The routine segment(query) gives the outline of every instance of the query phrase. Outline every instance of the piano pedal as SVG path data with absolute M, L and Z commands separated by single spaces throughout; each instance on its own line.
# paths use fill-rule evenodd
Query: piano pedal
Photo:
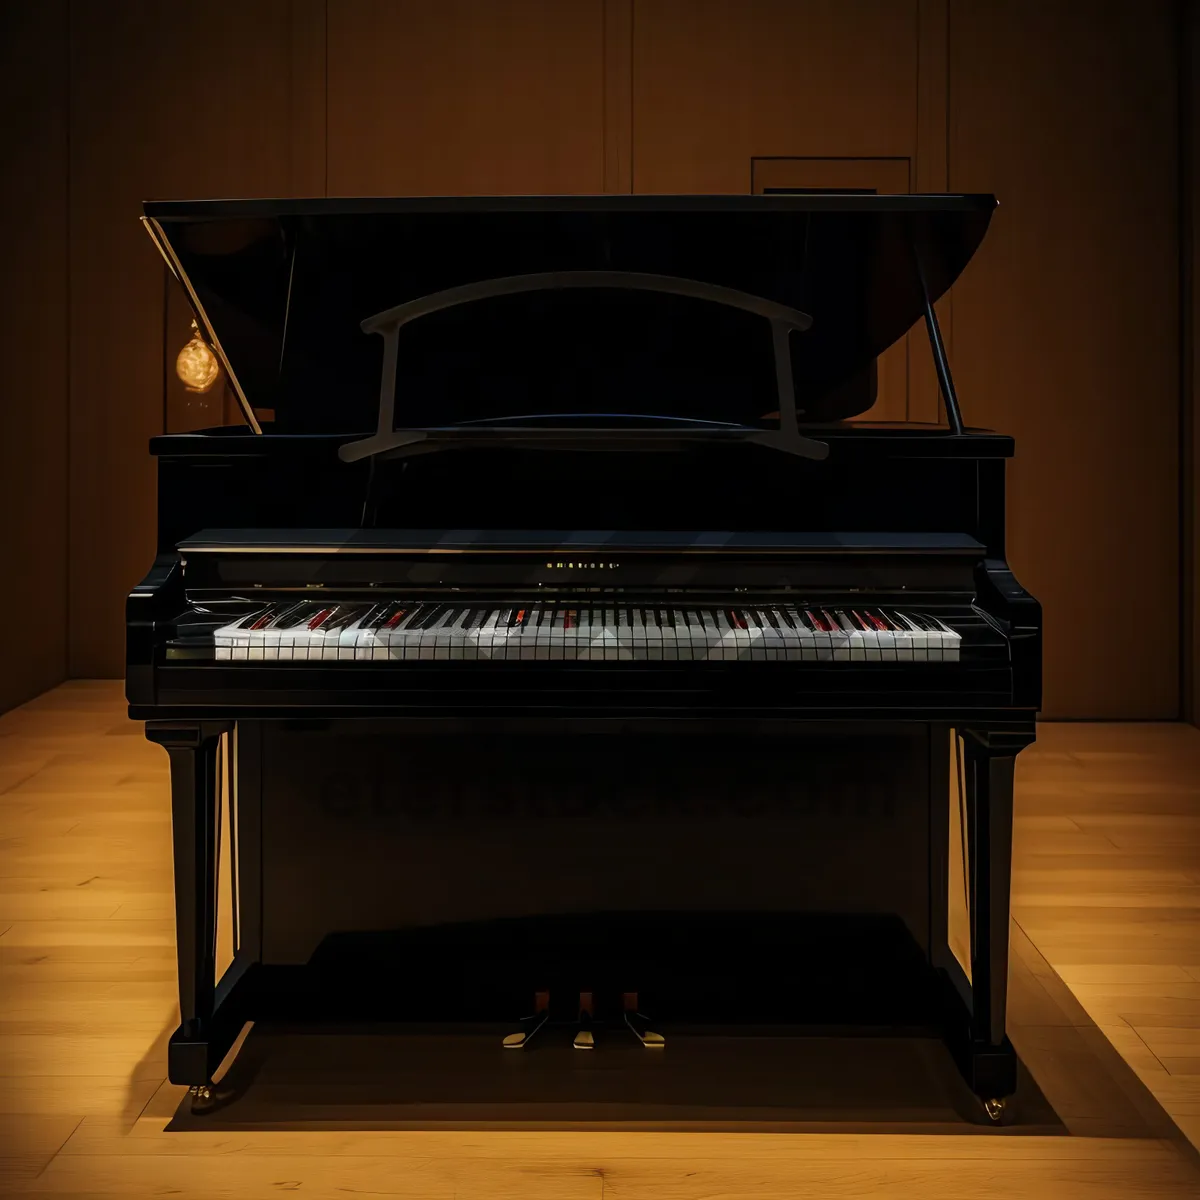
M 638 1011 L 638 993 L 623 993 L 624 1020 L 627 1026 L 645 1048 L 665 1048 L 665 1037 L 649 1028 L 649 1018 Z
M 218 1108 L 222 1099 L 228 1097 L 219 1095 L 215 1085 L 211 1083 L 203 1085 L 194 1085 L 188 1088 L 191 1114 L 195 1116 L 204 1116 L 210 1114 Z
M 578 1026 L 573 1041 L 573 1047 L 578 1050 L 592 1050 L 595 1046 L 595 1040 L 592 1026 L 593 1012 L 593 994 L 586 992 L 580 992 L 579 999 Z
M 547 1022 L 549 1015 L 549 992 L 537 992 L 535 996 L 535 1010 L 533 1014 L 519 1021 L 517 1030 L 505 1036 L 502 1043 L 504 1049 L 525 1049 Z

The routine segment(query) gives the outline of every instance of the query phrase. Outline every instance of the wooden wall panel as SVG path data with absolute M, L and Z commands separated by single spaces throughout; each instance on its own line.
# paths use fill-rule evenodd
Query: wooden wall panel
M 420 0 L 340 0 L 328 7 L 328 177 L 330 194 L 377 195 L 569 193 L 599 193 L 605 188 L 605 7 L 601 0 L 520 0 L 500 5 L 481 0 L 452 0 L 434 5 Z M 621 118 L 616 105 L 610 119 Z
M 44 0 L 40 3 L 0 5 L 0 143 L 4 154 L 3 186 L 0 190 L 0 226 L 6 233 L 0 260 L 0 565 L 0 629 L 5 630 L 0 655 L 0 713 L 59 683 L 66 675 L 67 463 L 67 379 L 65 354 L 67 310 L 67 0 Z
M 75 2 L 71 10 L 71 189 L 70 444 L 71 448 L 70 675 L 119 677 L 123 672 L 123 598 L 152 562 L 155 524 L 154 466 L 146 443 L 162 426 L 162 263 L 138 222 L 143 199 L 287 194 L 296 180 L 317 172 L 289 131 L 295 96 L 320 83 L 302 65 L 320 55 L 294 53 L 307 7 L 282 0 L 210 0 L 202 9 L 159 0 L 118 5 Z
M 1183 603 L 1186 667 L 1184 680 L 1186 716 L 1200 727 L 1200 477 L 1200 302 L 1200 97 L 1200 5 L 1185 4 L 1181 63 L 1182 81 L 1186 90 L 1181 108 L 1183 124 L 1181 147 L 1186 183 L 1184 222 L 1189 258 L 1185 265 L 1184 335 L 1187 340 L 1185 359 L 1185 419 L 1181 422 L 1184 448 L 1185 484 L 1181 514 L 1183 521 Z
M 1060 717 L 1175 719 L 1179 714 L 1179 597 L 1177 103 L 1173 5 L 1167 0 L 1092 3 L 1085 22 L 1072 0 L 1015 0 L 1000 6 L 955 0 L 950 9 L 951 189 L 995 191 L 1002 202 L 984 247 L 955 290 L 954 371 L 970 419 L 1013 433 L 1019 450 L 1010 474 L 1009 549 L 1013 567 L 1045 608 L 1045 714 Z
M 634 109 L 633 187 L 636 192 L 745 193 L 751 191 L 751 160 L 756 157 L 837 158 L 904 158 L 912 156 L 917 122 L 918 0 L 861 0 L 851 5 L 828 0 L 749 0 L 733 5 L 724 0 L 636 0 L 633 25 Z

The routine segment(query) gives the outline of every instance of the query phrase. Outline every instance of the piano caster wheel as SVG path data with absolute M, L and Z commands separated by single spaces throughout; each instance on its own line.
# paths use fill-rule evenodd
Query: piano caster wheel
M 547 1022 L 549 1014 L 549 993 L 537 993 L 535 997 L 535 1011 L 532 1015 L 521 1020 L 516 1031 L 505 1036 L 503 1040 L 503 1048 L 516 1050 L 527 1048 L 534 1037 Z
M 1008 1102 L 1004 1099 L 984 1099 L 983 1104 L 984 1112 L 990 1122 L 997 1125 L 1001 1123 L 1008 1108 Z
M 194 1115 L 202 1115 L 211 1111 L 217 1106 L 212 1085 L 207 1083 L 206 1085 L 194 1085 L 189 1088 L 189 1095 L 191 1099 L 191 1110 Z

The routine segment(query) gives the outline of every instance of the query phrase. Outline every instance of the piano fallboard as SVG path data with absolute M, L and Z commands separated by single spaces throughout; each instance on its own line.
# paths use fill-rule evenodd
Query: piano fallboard
M 983 545 L 967 535 L 939 532 L 824 533 L 642 530 L 601 531 L 509 530 L 245 530 L 207 530 L 177 545 L 189 597 L 222 596 L 236 589 L 348 589 L 453 587 L 569 591 L 584 588 L 665 588 L 708 589 L 797 587 L 829 593 L 882 587 L 916 589 L 970 588 L 971 568 L 987 554 Z

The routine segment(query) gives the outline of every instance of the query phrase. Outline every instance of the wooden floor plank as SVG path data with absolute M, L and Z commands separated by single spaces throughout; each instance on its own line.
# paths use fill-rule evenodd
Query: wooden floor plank
M 1200 1197 L 1200 1161 L 1184 1138 L 1200 1139 L 1200 733 L 1182 726 L 1046 725 L 1018 768 L 1011 996 L 1013 1042 L 1069 1134 L 1058 1137 L 960 1127 L 948 1133 L 888 1132 L 887 1127 L 796 1133 L 765 1120 L 739 1134 L 693 1122 L 688 1132 L 638 1131 L 590 1122 L 573 1129 L 328 1128 L 316 1116 L 299 1129 L 177 1127 L 184 1090 L 165 1082 L 165 1043 L 176 1019 L 167 757 L 124 718 L 121 683 L 73 681 L 0 718 L 0 1192 L 7 1196 L 256 1197 L 284 1191 L 414 1197 L 462 1196 L 616 1200 L 873 1195 L 1084 1200 Z

